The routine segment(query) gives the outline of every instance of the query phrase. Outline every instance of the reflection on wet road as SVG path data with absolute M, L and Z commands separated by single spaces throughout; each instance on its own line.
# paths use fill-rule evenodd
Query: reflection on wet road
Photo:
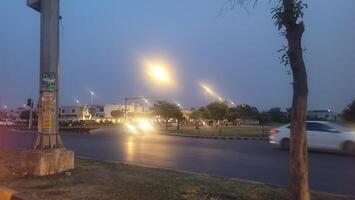
M 204 173 L 227 176 L 243 179 L 259 181 L 272 184 L 283 185 L 287 185 L 288 181 L 289 169 L 288 152 L 279 150 L 267 143 L 259 141 L 217 140 L 176 137 L 172 136 L 165 136 L 156 134 L 132 135 L 109 131 L 101 134 L 91 135 L 72 133 L 63 133 L 62 136 L 66 147 L 75 150 L 77 155 L 91 157 L 97 159 L 123 161 L 138 164 L 153 166 Z M 337 154 L 311 152 L 309 156 L 310 186 L 313 190 L 317 190 L 342 194 L 350 194 L 355 196 L 355 157 L 351 157 Z M 0 129 L 0 146 L 4 145 L 12 147 L 25 148 L 30 146 L 33 136 L 33 132 L 15 131 Z

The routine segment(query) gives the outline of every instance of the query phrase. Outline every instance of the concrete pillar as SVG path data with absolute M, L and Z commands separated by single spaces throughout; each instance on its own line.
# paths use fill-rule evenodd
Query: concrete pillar
M 40 57 L 40 79 L 39 84 L 40 88 L 39 97 L 38 120 L 38 133 L 32 144 L 32 149 L 52 149 L 63 148 L 63 144 L 59 135 L 59 123 L 58 118 L 59 114 L 58 103 L 58 95 L 59 59 L 59 22 L 60 18 L 59 9 L 59 0 L 28 0 L 28 5 L 34 9 L 40 12 L 41 16 Z
M 75 155 L 73 151 L 65 149 L 59 134 L 59 123 L 58 119 L 59 115 L 58 101 L 59 53 L 59 22 L 60 18 L 59 11 L 59 0 L 27 0 L 28 6 L 41 13 L 40 58 L 40 78 L 39 82 L 40 90 L 39 94 L 38 121 L 38 132 L 33 142 L 31 150 L 24 151 L 22 154 L 21 166 L 30 174 L 40 176 L 44 176 L 54 174 L 73 169 L 75 164 Z

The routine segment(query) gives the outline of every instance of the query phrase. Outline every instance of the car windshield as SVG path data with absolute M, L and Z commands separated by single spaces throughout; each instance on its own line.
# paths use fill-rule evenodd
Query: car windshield
M 329 123 L 330 126 L 335 129 L 339 131 L 348 132 L 352 131 L 348 128 L 336 123 Z

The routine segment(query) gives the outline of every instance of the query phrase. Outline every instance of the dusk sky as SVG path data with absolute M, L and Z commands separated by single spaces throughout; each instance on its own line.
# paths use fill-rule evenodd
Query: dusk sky
M 125 97 L 146 95 L 179 102 L 186 107 L 198 107 L 214 100 L 202 92 L 199 83 L 203 82 L 212 86 L 219 95 L 232 100 L 237 104 L 244 103 L 250 104 L 264 110 L 274 107 L 286 108 L 291 105 L 292 89 L 291 85 L 292 77 L 288 74 L 289 68 L 280 64 L 278 49 L 287 44 L 274 25 L 271 12 L 272 3 L 268 4 L 269 0 L 259 1 L 257 8 L 250 8 L 248 12 L 241 8 L 225 12 L 218 17 L 223 0 L 61 0 L 62 22 L 61 26 L 60 89 L 60 105 L 75 105 L 74 97 L 87 104 L 90 100 L 88 89 L 96 91 L 95 103 L 123 103 Z M 307 0 L 309 7 L 305 13 L 306 32 L 304 36 L 305 60 L 309 78 L 309 109 L 333 109 L 339 112 L 355 98 L 355 0 Z M 40 14 L 26 6 L 26 0 L 0 0 L 0 104 L 15 107 L 22 105 L 28 97 L 38 98 L 39 60 L 39 36 Z M 154 84 L 148 80 L 144 71 L 144 61 L 163 63 L 172 71 L 175 87 Z

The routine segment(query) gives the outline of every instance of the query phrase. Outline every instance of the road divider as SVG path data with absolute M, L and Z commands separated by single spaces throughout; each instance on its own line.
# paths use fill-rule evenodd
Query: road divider
M 268 138 L 256 137 L 241 137 L 223 136 L 215 136 L 197 135 L 184 134 L 170 133 L 161 133 L 161 135 L 175 136 L 182 137 L 200 138 L 208 139 L 212 139 L 229 140 L 253 140 L 262 141 L 266 141 L 270 140 Z

